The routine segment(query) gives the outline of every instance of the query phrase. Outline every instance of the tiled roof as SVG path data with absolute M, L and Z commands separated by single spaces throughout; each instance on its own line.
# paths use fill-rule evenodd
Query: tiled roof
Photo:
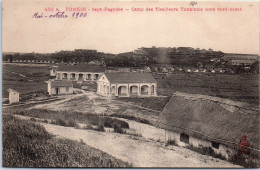
M 59 64 L 58 67 L 57 71 L 62 71 L 77 72 L 105 72 L 105 68 L 104 66 L 100 66 L 85 64 L 71 65 Z
M 119 72 L 115 73 L 105 73 L 105 75 L 111 83 L 156 83 L 156 81 L 151 74 L 147 73 L 136 73 L 122 72 Z
M 52 81 L 51 84 L 52 87 L 73 87 L 73 85 L 71 81 L 65 80 L 54 80 L 56 81 Z

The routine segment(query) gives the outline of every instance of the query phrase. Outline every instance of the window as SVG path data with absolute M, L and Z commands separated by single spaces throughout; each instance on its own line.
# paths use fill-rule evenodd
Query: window
M 188 135 L 184 133 L 183 132 L 180 136 L 180 141 L 185 143 L 189 144 L 189 135 Z
M 219 149 L 219 143 L 215 142 L 210 142 L 212 143 L 212 147 L 216 149 Z

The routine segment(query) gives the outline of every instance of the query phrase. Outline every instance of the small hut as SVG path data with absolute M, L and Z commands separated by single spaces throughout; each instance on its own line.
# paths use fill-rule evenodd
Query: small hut
M 19 99 L 20 93 L 17 91 L 13 89 L 9 89 L 7 90 L 9 93 L 9 104 L 19 103 Z

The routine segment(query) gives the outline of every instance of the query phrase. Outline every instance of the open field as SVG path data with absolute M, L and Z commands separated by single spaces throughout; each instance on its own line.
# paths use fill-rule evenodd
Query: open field
M 203 94 L 207 95 L 216 96 L 250 103 L 259 104 L 259 88 L 258 84 L 259 80 L 259 75 L 227 75 L 223 74 L 191 73 L 175 73 L 173 74 L 165 75 L 161 75 L 155 74 L 154 76 L 157 81 L 158 85 L 158 94 L 161 95 L 169 96 L 176 91 L 191 93 Z M 41 94 L 47 92 L 47 85 L 43 82 L 49 79 L 49 70 L 52 65 L 28 64 L 3 64 L 3 97 L 7 97 L 8 93 L 5 91 L 9 88 L 14 88 L 22 93 L 22 97 L 26 94 L 40 93 Z M 161 110 L 164 101 L 160 100 L 157 104 L 153 102 L 151 103 L 157 105 L 146 106 L 148 107 L 152 107 L 156 110 Z M 146 99 L 140 101 L 144 104 Z M 130 99 L 130 103 L 134 101 Z M 121 99 L 124 100 L 129 100 L 127 99 Z
M 46 65 L 40 65 L 32 64 L 34 65 L 26 64 L 3 64 L 2 78 L 3 86 L 2 90 L 4 98 L 8 97 L 7 89 L 11 88 L 17 90 L 21 93 L 21 97 L 25 97 L 25 95 L 36 93 L 46 93 L 47 89 L 47 85 L 44 81 L 48 80 L 49 78 L 49 72 L 50 66 Z
M 3 166 L 6 167 L 74 167 L 131 167 L 131 165 L 116 158 L 104 152 L 97 149 L 91 147 L 83 142 L 79 142 L 71 140 L 58 138 L 55 137 L 46 131 L 44 127 L 38 124 L 33 123 L 27 120 L 21 120 L 9 115 L 3 115 Z
M 259 105 L 259 75 L 229 75 L 217 74 L 197 73 L 199 74 L 191 73 L 173 73 L 175 74 L 163 75 L 153 75 L 157 81 L 158 85 L 158 94 L 164 95 L 168 96 L 177 91 L 189 93 L 209 95 L 214 96 L 221 97 L 244 102 L 253 103 Z

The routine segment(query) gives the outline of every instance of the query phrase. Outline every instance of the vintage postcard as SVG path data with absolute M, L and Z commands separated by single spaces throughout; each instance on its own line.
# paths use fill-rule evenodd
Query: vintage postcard
M 260 168 L 259 121 L 259 2 L 253 1 L 242 2 L 234 1 L 129 1 L 17 0 L 4 0 L 2 5 L 2 146 L 3 167 L 104 168 Z

